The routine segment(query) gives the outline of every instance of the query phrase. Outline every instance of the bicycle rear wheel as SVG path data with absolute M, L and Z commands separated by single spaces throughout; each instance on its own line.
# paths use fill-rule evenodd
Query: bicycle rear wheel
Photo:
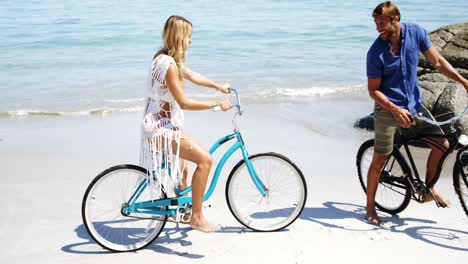
M 82 214 L 83 222 L 90 236 L 100 245 L 108 250 L 120 252 L 133 251 L 143 248 L 153 242 L 164 228 L 168 216 L 162 216 L 157 220 L 147 215 L 138 214 L 140 215 L 127 214 L 122 209 L 128 207 L 129 200 L 138 188 L 142 191 L 136 202 L 153 200 L 166 198 L 165 194 L 162 190 L 159 192 L 151 192 L 146 187 L 147 174 L 145 169 L 134 165 L 119 165 L 110 168 L 99 174 L 90 184 L 85 193 L 82 203 Z M 167 210 L 167 207 L 162 209 Z
M 249 158 L 257 174 L 267 189 L 267 194 L 264 198 L 255 185 L 251 177 L 244 160 L 241 160 L 232 170 L 228 178 L 226 186 L 226 197 L 228 206 L 231 212 L 240 223 L 249 228 L 258 231 L 276 231 L 287 227 L 297 219 L 304 208 L 307 196 L 307 189 L 305 180 L 302 173 L 298 167 L 287 158 L 279 154 L 273 153 L 263 153 L 254 155 Z
M 455 164 L 453 172 L 454 181 L 454 185 L 455 189 L 460 201 L 465 213 L 468 218 L 468 165 L 465 160 L 463 163 L 459 161 L 458 160 Z M 468 153 L 464 155 L 468 155 Z
M 411 199 L 411 187 L 406 179 L 407 175 L 410 175 L 410 170 L 400 153 L 395 151 L 390 155 L 389 159 L 381 173 L 379 184 L 377 190 L 375 200 L 377 208 L 390 214 L 397 214 L 403 211 L 408 205 Z M 368 172 L 374 153 L 374 140 L 368 140 L 361 145 L 356 158 L 356 162 L 360 183 L 365 193 L 367 193 L 367 180 Z

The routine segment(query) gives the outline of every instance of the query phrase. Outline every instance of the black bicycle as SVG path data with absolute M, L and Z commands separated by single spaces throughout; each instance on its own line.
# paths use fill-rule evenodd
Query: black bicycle
M 419 113 L 414 116 L 416 118 L 432 124 L 441 126 L 445 125 L 449 125 L 449 132 L 444 135 L 424 134 L 416 136 L 407 136 L 398 129 L 393 150 L 382 171 L 375 199 L 377 208 L 392 215 L 402 212 L 408 205 L 411 199 L 415 200 L 422 203 L 426 195 L 430 193 L 430 189 L 435 185 L 438 180 L 447 157 L 453 152 L 458 150 L 453 170 L 453 185 L 465 212 L 468 218 L 468 136 L 462 134 L 460 130 L 454 126 L 454 122 L 464 116 L 468 111 L 468 105 L 461 114 L 445 121 L 439 122 L 423 117 Z M 412 155 L 410 150 L 409 145 L 417 145 L 434 146 L 444 151 L 444 153 L 438 164 L 436 175 L 432 181 L 427 184 L 421 180 Z M 374 151 L 374 139 L 365 142 L 361 145 L 356 158 L 356 162 L 360 183 L 366 193 L 367 175 L 372 159 Z M 449 141 L 450 146 L 447 150 L 430 138 L 445 138 Z M 402 146 L 407 154 L 407 158 L 405 158 L 400 150 Z M 408 159 L 411 166 L 408 165 Z

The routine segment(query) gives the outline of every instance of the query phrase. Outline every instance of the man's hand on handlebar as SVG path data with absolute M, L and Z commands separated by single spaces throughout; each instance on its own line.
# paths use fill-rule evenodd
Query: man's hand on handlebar
M 399 126 L 403 128 L 408 128 L 411 126 L 412 116 L 410 112 L 408 110 L 404 109 L 397 107 L 392 113 Z

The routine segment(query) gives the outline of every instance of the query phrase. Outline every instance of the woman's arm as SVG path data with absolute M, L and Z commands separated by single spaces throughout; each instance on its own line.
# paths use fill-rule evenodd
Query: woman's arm
M 183 74 L 185 79 L 186 79 L 197 85 L 211 88 L 215 89 L 224 93 L 229 93 L 230 84 L 228 83 L 219 84 L 211 80 L 199 73 L 192 70 L 187 67 L 183 66 L 182 69 Z
M 211 109 L 216 106 L 220 106 L 224 112 L 232 107 L 228 100 L 220 101 L 201 101 L 192 99 L 187 97 L 184 92 L 181 81 L 179 80 L 177 70 L 174 65 L 171 64 L 168 69 L 165 78 L 166 84 L 171 93 L 176 101 L 182 109 L 191 110 L 206 110 Z

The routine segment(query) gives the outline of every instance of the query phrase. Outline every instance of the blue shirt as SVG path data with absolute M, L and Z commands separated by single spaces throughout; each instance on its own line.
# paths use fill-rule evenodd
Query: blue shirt
M 421 104 L 421 96 L 417 76 L 417 68 L 419 60 L 419 51 L 424 52 L 430 48 L 432 44 L 425 30 L 417 24 L 401 23 L 401 47 L 400 54 L 395 55 L 390 52 L 391 42 L 383 40 L 379 37 L 374 41 L 367 54 L 367 77 L 374 79 L 382 79 L 380 90 L 391 102 L 400 107 L 409 110 L 413 115 Z

